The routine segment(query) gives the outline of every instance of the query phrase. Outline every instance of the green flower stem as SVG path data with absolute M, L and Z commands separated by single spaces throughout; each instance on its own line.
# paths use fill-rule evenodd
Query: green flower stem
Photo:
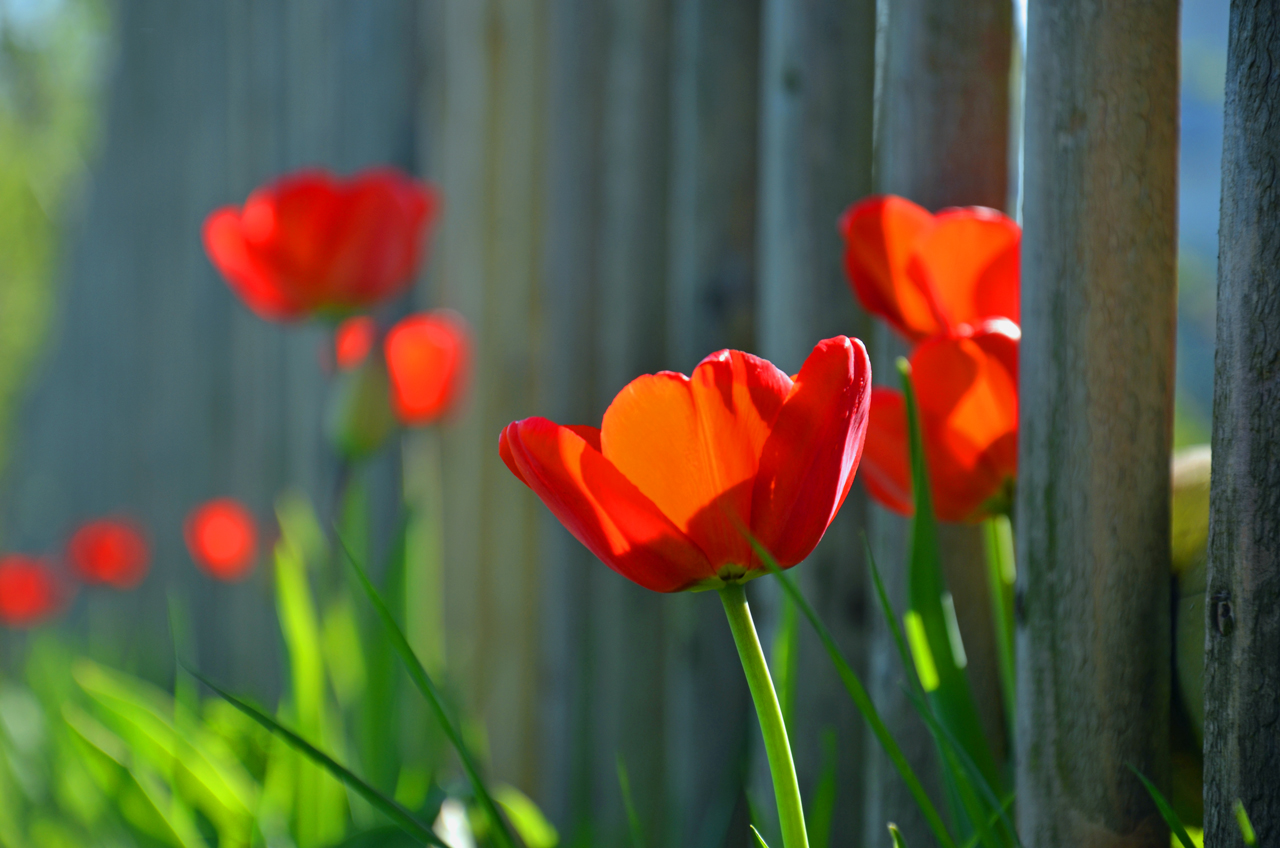
M 809 848 L 800 792 L 783 716 L 751 615 L 743 585 L 731 582 L 719 591 L 740 657 L 761 727 L 776 798 L 784 848 Z

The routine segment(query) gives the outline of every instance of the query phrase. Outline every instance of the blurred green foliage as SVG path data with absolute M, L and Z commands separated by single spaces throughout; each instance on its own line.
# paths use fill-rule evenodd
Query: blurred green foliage
M 0 468 L 7 453 L 7 435 L 17 397 L 48 324 L 54 300 L 54 282 L 59 260 L 60 231 L 71 212 L 96 135 L 99 93 L 109 41 L 109 15 L 105 0 L 0 0 Z

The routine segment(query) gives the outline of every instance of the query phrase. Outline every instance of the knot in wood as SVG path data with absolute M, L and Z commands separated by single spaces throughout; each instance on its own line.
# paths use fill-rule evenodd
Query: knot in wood
M 1224 638 L 1232 633 L 1234 626 L 1233 610 L 1228 593 L 1223 592 L 1213 595 L 1212 613 L 1214 627 Z

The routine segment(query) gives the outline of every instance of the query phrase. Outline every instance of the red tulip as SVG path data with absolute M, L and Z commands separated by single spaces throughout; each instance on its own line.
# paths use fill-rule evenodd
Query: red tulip
M 257 527 L 252 514 L 236 500 L 229 498 L 220 498 L 209 501 L 192 511 L 185 522 L 184 533 L 187 547 L 195 563 L 213 577 L 226 581 L 240 580 L 251 571 L 257 559 Z
M 919 404 L 922 433 L 936 515 L 945 521 L 976 521 L 993 514 L 1007 512 L 1016 475 L 1017 451 L 1017 350 L 1021 332 L 1012 322 L 996 318 L 975 329 L 965 328 L 955 337 L 939 336 L 920 345 L 911 357 L 913 383 Z M 877 386 L 872 395 L 863 467 L 863 482 L 869 494 L 888 508 L 905 515 L 914 511 L 908 448 L 905 403 L 902 393 Z
M 410 284 L 419 264 L 425 232 L 433 222 L 439 205 L 436 190 L 392 168 L 375 168 L 343 180 L 319 169 L 292 173 L 251 193 L 243 208 L 226 207 L 212 212 L 205 222 L 203 235 L 207 254 L 235 292 L 262 318 L 287 321 L 317 313 L 340 314 L 366 308 L 397 294 Z
M 1019 257 L 1021 230 L 1015 222 L 995 210 L 978 207 L 947 209 L 936 215 L 898 196 L 871 197 L 851 206 L 840 219 L 840 229 L 846 243 L 845 265 L 853 290 L 866 310 L 884 319 L 911 342 L 995 317 L 1019 321 Z
M 377 334 L 377 325 L 373 318 L 366 316 L 357 316 L 345 320 L 336 328 L 334 336 L 334 347 L 335 363 L 339 370 L 350 370 L 361 364 L 372 350 Z
M 46 562 L 38 558 L 17 554 L 0 557 L 0 622 L 9 627 L 24 628 L 36 625 L 46 620 L 58 611 L 63 595 L 59 580 Z
M 465 323 L 456 313 L 441 310 L 409 316 L 400 321 L 388 332 L 384 346 L 385 356 L 392 387 L 393 404 L 398 418 L 408 427 L 428 424 L 444 415 L 454 404 L 464 388 L 469 356 L 469 338 Z
M 605 413 L 601 428 L 557 425 L 540 417 L 513 422 L 502 433 L 499 452 L 508 466 L 595 555 L 620 574 L 649 589 L 665 592 L 718 587 L 764 573 L 746 533 L 758 540 L 785 569 L 803 560 L 820 540 L 848 492 L 861 455 L 869 404 L 871 369 L 862 343 L 842 336 L 819 343 L 794 380 L 763 359 L 736 351 L 722 351 L 706 357 L 689 377 L 667 371 L 637 378 L 621 391 Z
M 75 573 L 86 582 L 106 584 L 119 589 L 129 589 L 138 585 L 147 573 L 150 562 L 150 548 L 142 529 L 129 519 L 101 519 L 86 523 L 73 534 L 68 544 L 68 560 Z

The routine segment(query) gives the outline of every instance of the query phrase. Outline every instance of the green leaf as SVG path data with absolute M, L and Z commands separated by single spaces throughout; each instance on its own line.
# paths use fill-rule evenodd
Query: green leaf
M 474 759 L 460 732 L 446 713 L 440 693 L 413 651 L 392 614 L 339 533 L 337 537 L 358 579 L 383 623 L 393 647 L 406 667 L 411 679 L 427 701 L 456 752 L 476 796 L 495 830 L 499 844 L 504 848 L 514 848 L 514 841 L 507 824 L 484 782 Z
M 758 848 L 770 848 L 754 825 L 750 825 L 751 831 L 755 839 Z
M 780 600 L 779 619 L 771 650 L 770 667 L 785 724 L 789 733 L 793 731 L 793 725 L 796 697 L 798 689 L 798 636 L 799 628 L 798 615 L 794 604 L 784 595 Z
M 644 844 L 643 834 L 640 821 L 634 804 L 630 786 L 629 777 L 622 754 L 618 753 L 616 759 L 616 764 L 619 786 L 627 817 L 632 848 L 643 848 Z
M 1157 787 L 1136 768 L 1131 764 L 1127 767 L 1134 773 L 1143 784 L 1155 803 L 1161 815 L 1184 848 L 1195 848 L 1194 843 L 1172 807 Z M 1253 845 L 1246 836 L 1246 845 Z
M 190 670 L 193 675 L 220 696 L 288 743 L 292 747 L 336 779 L 349 787 L 386 816 L 404 831 L 425 844 L 450 848 L 428 826 L 420 822 L 406 809 L 380 792 L 344 766 L 263 711 L 232 695 L 196 671 Z
M 935 715 L 977 766 L 988 785 L 999 788 L 1002 795 L 1008 790 L 988 744 L 964 667 L 964 655 L 941 568 L 941 556 L 917 401 L 907 360 L 898 359 L 906 405 L 915 510 L 911 525 L 910 559 L 908 566 L 909 610 L 919 616 L 919 624 L 937 672 L 938 686 L 927 693 L 927 700 Z M 970 824 L 980 827 L 985 815 L 973 822 L 975 800 L 965 782 L 953 786 L 970 817 Z
M 906 841 L 902 836 L 897 826 L 893 823 L 889 823 L 887 827 L 891 837 L 894 848 L 906 848 Z
M 995 629 L 998 665 L 1006 722 L 1006 734 L 1011 740 L 1014 736 L 1016 701 L 1014 638 L 1014 588 L 1016 573 L 1011 522 L 1006 515 L 986 519 L 983 526 L 987 564 L 987 575 L 993 613 L 993 625 Z
M 514 827 L 527 848 L 554 848 L 559 842 L 559 835 L 557 831 L 534 802 L 516 788 L 506 784 L 498 784 L 494 791 L 495 798 L 506 811 Z
M 788 576 L 783 574 L 772 555 L 751 534 L 746 535 L 765 567 L 775 573 L 782 588 L 809 622 L 828 654 L 841 680 L 854 703 L 870 726 L 873 733 L 900 775 L 930 826 L 938 843 L 946 848 L 955 848 L 956 844 L 942 819 L 877 710 L 856 673 L 845 658 L 825 625 Z

